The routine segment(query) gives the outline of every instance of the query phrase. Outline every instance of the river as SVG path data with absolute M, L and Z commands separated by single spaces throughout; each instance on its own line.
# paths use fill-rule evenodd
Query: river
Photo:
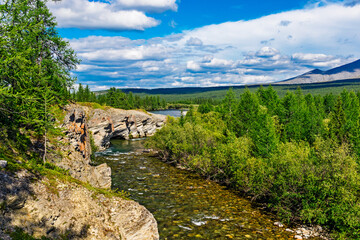
M 161 110 L 155 111 L 151 111 L 151 113 L 163 115 L 168 115 L 174 117 L 179 117 L 181 116 L 181 112 L 184 116 L 188 110 L 184 110 L 172 109 L 168 109 L 166 110 Z
M 176 168 L 144 153 L 139 149 L 144 149 L 145 139 L 137 139 L 133 140 L 112 140 L 110 148 L 103 152 L 96 154 L 98 163 L 107 163 L 112 169 L 113 187 L 130 193 L 130 198 L 145 206 L 157 219 L 161 239 L 278 239 L 294 239 L 294 235 L 274 225 L 275 218 L 270 214 L 266 214 L 252 205 L 250 201 L 240 197 L 225 187 L 211 181 L 206 180 L 190 172 Z

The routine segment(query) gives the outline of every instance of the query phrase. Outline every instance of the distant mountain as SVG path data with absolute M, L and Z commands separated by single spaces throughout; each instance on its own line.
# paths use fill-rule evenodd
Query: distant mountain
M 276 83 L 277 84 L 307 84 L 312 83 L 329 82 L 348 79 L 356 79 L 360 78 L 360 59 L 358 60 L 326 71 L 318 70 L 320 69 L 315 69 L 311 71 L 296 77 Z

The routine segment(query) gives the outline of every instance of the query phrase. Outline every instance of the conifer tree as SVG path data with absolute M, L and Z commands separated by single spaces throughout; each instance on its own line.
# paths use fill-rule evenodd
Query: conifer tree
M 5 0 L 0 2 L 0 98 L 0 116 L 11 114 L 10 116 L 0 119 L 6 122 L 8 129 L 13 125 L 15 130 L 23 127 L 34 130 L 39 135 L 43 135 L 52 124 L 48 116 L 48 107 L 55 104 L 64 104 L 69 98 L 69 89 L 74 81 L 70 74 L 70 70 L 74 69 L 79 62 L 69 44 L 58 36 L 56 29 L 56 22 L 46 6 L 45 1 L 41 0 Z

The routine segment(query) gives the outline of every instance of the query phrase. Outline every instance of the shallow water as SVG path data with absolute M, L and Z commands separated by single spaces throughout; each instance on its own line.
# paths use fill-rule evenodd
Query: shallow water
M 265 215 L 258 209 L 252 207 L 250 201 L 240 197 L 225 187 L 197 176 L 187 171 L 178 169 L 159 160 L 141 153 L 137 150 L 144 148 L 145 139 L 139 140 L 112 140 L 112 147 L 103 152 L 97 154 L 97 163 L 105 162 L 112 168 L 113 188 L 126 191 L 130 194 L 130 198 L 140 203 L 153 213 L 158 223 L 161 239 L 294 239 L 294 234 L 285 231 L 285 227 L 281 228 L 274 226 L 275 219 L 270 215 Z
M 151 111 L 151 113 L 163 115 L 168 115 L 174 117 L 179 117 L 181 116 L 181 112 L 183 112 L 183 115 L 185 115 L 187 111 L 188 110 L 185 110 L 181 111 L 183 110 L 173 109 L 169 109 L 167 110 Z

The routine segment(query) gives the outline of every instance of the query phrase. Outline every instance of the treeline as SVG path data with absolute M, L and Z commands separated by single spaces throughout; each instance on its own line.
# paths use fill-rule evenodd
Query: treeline
M 136 109 L 155 110 L 166 109 L 167 105 L 166 101 L 158 96 L 149 96 L 141 97 L 130 92 L 127 94 L 123 92 L 119 89 L 114 88 L 110 88 L 106 93 L 97 95 L 93 92 L 91 92 L 88 85 L 84 88 L 81 83 L 80 83 L 77 91 L 72 93 L 72 97 L 75 101 L 82 102 L 95 102 L 100 104 L 109 106 L 128 110 L 129 109 Z
M 185 117 L 173 119 L 150 140 L 149 145 L 159 151 L 159 155 L 165 160 L 177 163 L 211 179 L 226 183 L 248 195 L 254 200 L 265 203 L 285 221 L 300 221 L 311 224 L 321 224 L 327 226 L 336 233 L 336 238 L 360 238 L 360 110 L 359 93 L 344 90 L 340 95 L 329 94 L 323 96 L 304 95 L 300 89 L 294 92 L 289 92 L 281 99 L 271 86 L 265 89 L 261 87 L 254 94 L 247 90 L 237 99 L 233 91 L 229 90 L 224 100 L 217 106 L 201 104 L 196 112 L 192 107 Z
M 192 98 L 184 100 L 176 101 L 176 103 L 181 104 L 193 105 L 208 104 L 213 105 L 217 105 L 222 102 L 213 98 L 209 96 L 210 97 L 202 97 Z

